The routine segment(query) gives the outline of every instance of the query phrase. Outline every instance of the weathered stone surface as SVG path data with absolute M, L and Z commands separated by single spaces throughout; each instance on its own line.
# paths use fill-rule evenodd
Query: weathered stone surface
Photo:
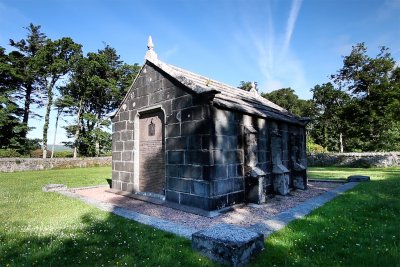
M 0 158 L 0 172 L 12 172 L 23 171 L 38 170 L 58 168 L 70 168 L 98 166 L 111 166 L 112 157 L 97 157 L 93 158 L 49 158 L 45 159 L 39 158 Z
M 277 193 L 284 196 L 288 194 L 289 192 L 289 173 L 283 173 L 279 174 L 274 174 L 274 183 L 273 181 L 274 191 Z
M 243 266 L 248 263 L 251 257 L 264 249 L 264 238 L 263 234 L 257 233 L 237 226 L 226 224 L 220 224 L 211 228 L 197 232 L 192 235 L 192 247 L 211 259 L 223 264 L 228 264 L 234 266 Z
M 262 204 L 260 203 L 265 203 L 266 197 L 266 173 L 260 169 L 256 167 L 252 167 L 247 177 L 246 178 L 246 200 L 251 203 Z
M 184 151 L 168 151 L 168 164 L 183 164 L 184 162 Z
M 296 123 L 296 118 L 290 127 L 284 117 L 291 114 L 279 114 L 279 108 L 274 112 L 268 112 L 269 116 L 257 116 L 263 114 L 243 111 L 254 110 L 253 104 L 261 108 L 265 104 L 254 95 L 244 103 L 248 107 L 244 108 L 223 105 L 224 101 L 230 101 L 219 97 L 227 97 L 224 86 L 220 91 L 208 91 L 212 86 L 221 86 L 217 83 L 210 87 L 206 85 L 194 85 L 204 79 L 192 80 L 185 75 L 193 75 L 184 71 L 180 77 L 175 76 L 176 69 L 171 73 L 163 69 L 166 65 L 146 61 L 145 65 L 129 91 L 120 109 L 113 120 L 113 186 L 120 190 L 137 191 L 143 193 L 151 187 L 144 187 L 142 182 L 156 176 L 158 181 L 163 181 L 164 185 L 158 192 L 166 195 L 166 200 L 207 210 L 219 209 L 245 200 L 245 172 L 250 167 L 260 168 L 266 175 L 256 188 L 259 203 L 268 181 L 268 190 L 272 190 L 271 181 L 275 181 L 280 193 L 288 191 L 289 184 L 300 187 L 300 180 L 291 175 L 294 149 L 288 143 L 294 132 L 303 141 L 297 145 L 305 148 L 303 126 Z M 151 136 L 149 128 L 152 123 L 142 124 L 148 115 L 159 111 L 163 114 L 158 117 L 162 120 L 162 125 L 156 125 L 154 129 L 162 129 L 162 139 L 144 144 L 142 141 Z M 288 172 L 273 174 L 284 177 L 278 180 L 271 174 L 274 164 L 287 168 Z M 305 166 L 305 149 L 296 154 L 295 161 Z M 234 90 L 231 94 L 237 98 L 245 97 L 246 93 Z M 165 158 L 162 164 L 156 161 Z M 299 173 L 299 177 L 304 173 Z
M 381 153 L 377 152 L 371 153 L 324 153 L 312 154 L 307 156 L 308 165 L 313 166 L 327 166 L 350 167 L 391 167 L 400 166 L 400 152 L 391 152 Z
M 363 182 L 370 181 L 370 176 L 356 175 L 351 175 L 353 176 L 348 176 L 347 181 L 350 182 Z

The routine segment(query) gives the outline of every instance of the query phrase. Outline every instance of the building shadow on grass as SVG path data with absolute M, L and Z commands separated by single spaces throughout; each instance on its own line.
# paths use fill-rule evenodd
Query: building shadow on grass
M 210 266 L 214 264 L 192 250 L 190 241 L 167 232 L 161 231 L 148 226 L 137 223 L 112 214 L 106 214 L 94 209 L 82 215 L 74 224 L 67 224 L 60 230 L 54 230 L 52 234 L 33 233 L 28 228 L 19 232 L 11 231 L 2 233 L 0 237 L 0 266 L 121 266 Z M 44 232 L 51 232 L 44 229 Z M 57 202 L 52 204 L 56 206 Z

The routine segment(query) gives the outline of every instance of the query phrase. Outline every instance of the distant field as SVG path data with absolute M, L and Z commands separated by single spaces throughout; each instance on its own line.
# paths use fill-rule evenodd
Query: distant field
M 73 151 L 73 149 L 69 147 L 67 147 L 63 145 L 55 145 L 54 147 L 54 151 L 58 152 L 59 151 Z M 52 150 L 53 146 L 54 145 L 48 145 L 48 150 Z

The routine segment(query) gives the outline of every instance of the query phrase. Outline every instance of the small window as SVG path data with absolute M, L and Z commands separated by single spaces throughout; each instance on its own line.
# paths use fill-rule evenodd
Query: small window
M 155 125 L 152 121 L 152 119 L 150 123 L 148 126 L 148 135 L 150 136 L 154 136 L 155 134 Z

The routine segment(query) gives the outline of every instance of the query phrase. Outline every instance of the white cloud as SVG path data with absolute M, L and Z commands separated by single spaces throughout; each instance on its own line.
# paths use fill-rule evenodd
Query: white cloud
M 302 0 L 293 0 L 289 16 L 286 27 L 285 38 L 283 46 L 283 53 L 286 54 L 286 52 L 289 47 L 291 39 L 295 26 L 300 9 Z
M 296 90 L 303 90 L 308 88 L 302 64 L 295 54 L 290 50 L 290 45 L 292 37 L 301 5 L 301 0 L 293 0 L 288 17 L 286 21 L 286 30 L 282 39 L 274 32 L 274 21 L 271 10 L 270 2 L 268 1 L 264 10 L 265 14 L 262 16 L 265 20 L 265 24 L 263 28 L 258 30 L 252 27 L 248 22 L 252 18 L 244 17 L 244 27 L 236 32 L 236 39 L 242 48 L 242 55 L 245 51 L 253 60 L 257 64 L 259 72 L 262 76 L 259 81 L 259 90 L 268 92 L 274 90 L 285 87 L 290 87 Z M 240 53 L 235 56 L 240 56 Z

